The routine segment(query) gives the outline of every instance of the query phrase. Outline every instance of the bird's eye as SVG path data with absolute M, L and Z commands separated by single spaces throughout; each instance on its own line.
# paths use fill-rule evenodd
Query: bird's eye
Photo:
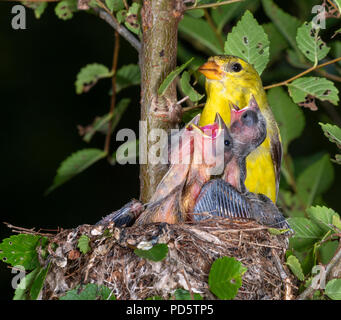
M 224 140 L 224 142 L 225 146 L 229 146 L 231 144 L 230 140 Z
M 253 110 L 248 110 L 242 115 L 241 120 L 243 124 L 249 127 L 251 127 L 257 124 L 258 122 L 258 120 L 256 112 L 252 111 Z
M 242 65 L 239 63 L 233 63 L 231 66 L 231 70 L 234 72 L 240 72 L 242 69 Z

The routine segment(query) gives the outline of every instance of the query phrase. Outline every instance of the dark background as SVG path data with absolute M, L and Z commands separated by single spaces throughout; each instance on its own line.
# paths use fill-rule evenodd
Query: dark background
M 76 75 L 84 65 L 95 62 L 101 63 L 111 68 L 114 37 L 113 30 L 101 19 L 83 12 L 75 15 L 73 19 L 66 21 L 59 20 L 54 13 L 54 5 L 49 5 L 47 10 L 39 20 L 35 19 L 33 12 L 27 8 L 26 30 L 12 30 L 11 25 L 11 9 L 14 3 L 0 1 L 0 73 L 1 139 L 0 222 L 6 221 L 14 225 L 29 228 L 41 228 L 54 229 L 58 227 L 71 228 L 86 223 L 93 224 L 103 216 L 120 207 L 131 199 L 139 196 L 138 165 L 112 166 L 105 161 L 100 161 L 47 196 L 43 192 L 51 185 L 57 169 L 62 161 L 73 152 L 88 147 L 103 148 L 104 136 L 97 134 L 90 144 L 85 143 L 78 134 L 77 125 L 89 125 L 96 116 L 108 113 L 110 101 L 108 94 L 111 83 L 109 79 L 102 80 L 86 94 L 76 95 L 74 84 Z M 293 142 L 289 150 L 293 156 L 308 155 L 325 149 L 333 156 L 337 148 L 324 137 L 318 124 L 324 111 L 312 112 L 305 109 L 306 127 L 302 137 Z M 130 97 L 133 101 L 116 129 L 131 128 L 137 133 L 139 114 L 139 88 L 135 87 L 121 91 L 118 97 Z M 341 207 L 339 199 L 340 191 L 337 182 L 341 177 L 340 167 L 334 165 L 335 171 L 334 183 L 330 190 L 324 197 L 326 203 L 340 213 Z M 0 262 L 0 299 L 12 299 L 13 293 L 10 284 L 12 275 L 7 265 Z M 137 54 L 122 38 L 118 67 L 130 63 L 137 63 Z M 10 230 L 0 223 L 0 240 L 11 235 Z M 260 23 L 267 22 L 262 11 L 258 9 L 256 17 Z M 290 12 L 289 0 L 280 6 Z M 121 143 L 114 143 L 115 133 L 112 139 L 112 151 Z

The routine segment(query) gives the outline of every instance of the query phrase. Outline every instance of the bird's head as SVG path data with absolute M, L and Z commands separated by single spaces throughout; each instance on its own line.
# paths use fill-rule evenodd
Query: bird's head
M 241 109 L 235 106 L 231 109 L 231 121 L 230 130 L 234 143 L 234 153 L 242 157 L 246 157 L 249 153 L 255 149 L 263 142 L 266 137 L 267 132 L 266 123 L 265 119 L 261 112 L 257 103 L 256 99 L 252 96 L 247 106 Z
M 187 130 L 191 132 L 194 138 L 194 160 L 197 156 L 200 162 L 201 159 L 204 164 L 209 166 L 210 168 L 213 164 L 216 168 L 220 167 L 222 171 L 226 164 L 233 158 L 233 140 L 229 130 L 219 113 L 217 113 L 215 119 L 214 123 L 205 126 L 201 126 L 191 123 L 187 126 Z
M 220 55 L 218 56 L 214 56 L 209 58 L 207 62 L 201 66 L 198 70 L 209 80 L 228 81 L 245 81 L 246 83 L 250 80 L 253 80 L 254 78 L 259 79 L 259 75 L 253 66 L 244 60 L 238 57 L 229 55 Z

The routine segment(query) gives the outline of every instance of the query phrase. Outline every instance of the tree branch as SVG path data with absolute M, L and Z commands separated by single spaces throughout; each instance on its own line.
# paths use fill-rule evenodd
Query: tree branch
M 276 87 L 287 85 L 291 82 L 303 76 L 304 75 L 309 73 L 315 70 L 323 67 L 334 63 L 340 61 L 341 61 L 341 57 L 339 57 L 335 59 L 329 61 L 312 67 L 308 69 L 289 79 L 275 84 L 269 85 L 264 87 L 265 90 Z
M 141 44 L 139 40 L 123 26 L 119 24 L 119 23 L 115 17 L 106 7 L 101 1 L 97 0 L 96 1 L 96 3 L 102 8 L 93 8 L 95 12 L 97 12 L 100 18 L 104 20 L 113 28 L 126 40 L 140 53 L 141 49 Z
M 227 0 L 229 1 L 224 1 L 217 3 L 213 3 L 201 5 L 196 5 L 189 7 L 188 7 L 184 10 L 188 11 L 186 10 L 203 9 L 207 8 L 218 7 L 224 5 L 232 4 L 232 3 L 244 1 L 245 0 Z

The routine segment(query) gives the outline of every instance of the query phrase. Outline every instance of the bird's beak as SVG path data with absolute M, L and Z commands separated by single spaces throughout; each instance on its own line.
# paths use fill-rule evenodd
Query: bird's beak
M 198 71 L 205 75 L 206 78 L 212 80 L 221 80 L 223 77 L 223 73 L 220 67 L 216 62 L 212 61 L 208 61 L 199 68 Z
M 215 122 L 218 126 L 218 127 L 217 131 L 216 136 L 220 135 L 223 131 L 224 130 L 228 131 L 228 129 L 224 121 L 218 112 L 217 114 L 216 112 Z

